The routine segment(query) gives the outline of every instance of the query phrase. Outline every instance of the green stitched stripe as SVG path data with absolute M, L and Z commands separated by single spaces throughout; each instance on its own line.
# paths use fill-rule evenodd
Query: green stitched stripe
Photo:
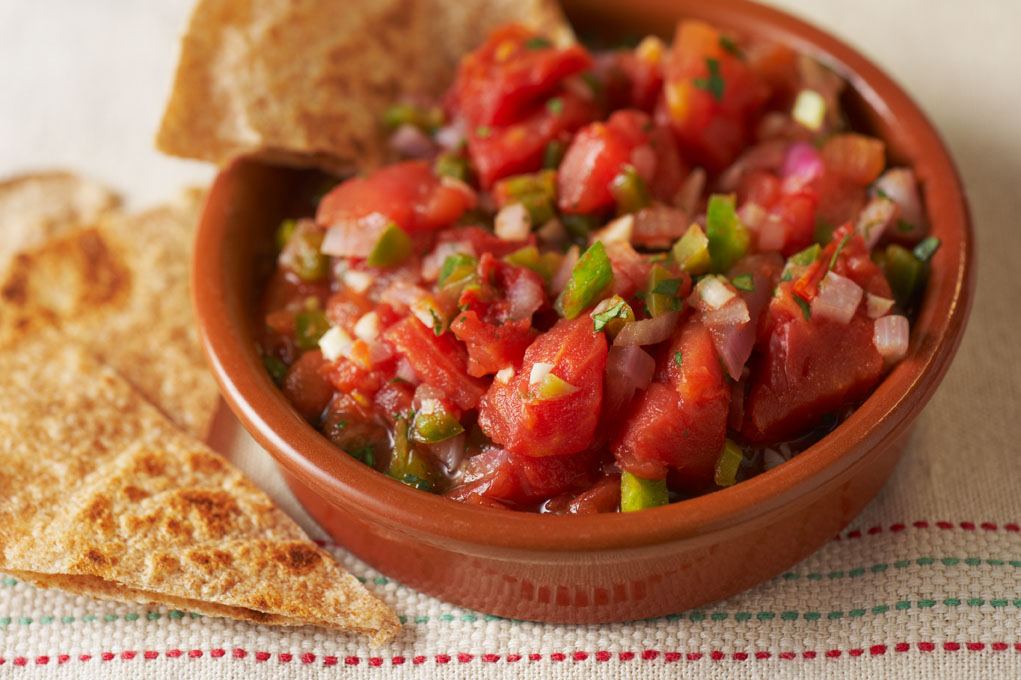
M 996 559 L 982 559 L 974 557 L 963 558 L 953 557 L 934 558 L 930 557 L 922 557 L 912 560 L 900 560 L 890 563 L 881 563 L 872 565 L 868 567 L 859 567 L 844 571 L 832 571 L 825 574 L 815 572 L 804 574 L 789 572 L 782 574 L 781 578 L 788 580 L 797 580 L 803 577 L 810 580 L 854 578 L 864 575 L 868 572 L 875 573 L 881 573 L 887 571 L 891 566 L 895 569 L 902 569 L 912 565 L 929 566 L 939 563 L 945 566 L 958 566 L 962 564 L 974 567 L 984 564 L 997 567 L 1008 566 L 1015 568 L 1021 567 L 1021 560 L 1013 560 L 1007 561 Z

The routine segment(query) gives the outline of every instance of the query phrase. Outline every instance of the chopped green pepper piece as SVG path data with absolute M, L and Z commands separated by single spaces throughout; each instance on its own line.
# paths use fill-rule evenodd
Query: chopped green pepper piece
M 446 257 L 441 268 L 437 283 L 440 288 L 456 288 L 461 287 L 473 281 L 476 277 L 477 258 L 463 253 L 454 253 Z
M 674 260 L 687 272 L 694 275 L 707 273 L 712 266 L 709 250 L 709 241 L 702 229 L 698 224 L 693 223 L 679 240 L 673 245 L 672 252 Z
M 280 359 L 272 355 L 265 355 L 263 358 L 263 364 L 271 378 L 278 386 L 281 385 L 288 371 L 288 366 Z
M 529 213 L 532 225 L 536 227 L 543 225 L 555 216 L 555 207 L 557 196 L 556 170 L 547 169 L 536 173 L 514 176 L 505 180 L 504 188 L 511 202 L 516 201 L 522 203 Z
M 791 295 L 795 303 L 799 306 L 806 321 L 810 321 L 811 313 L 810 303 L 796 293 L 791 292 Z
M 818 216 L 816 220 L 814 236 L 814 241 L 822 245 L 827 245 L 833 238 L 833 232 L 836 230 L 837 226 Z
M 708 239 L 708 248 L 714 273 L 724 272 L 745 254 L 750 241 L 750 236 L 746 228 L 738 217 L 735 209 L 733 196 L 712 195 L 708 202 L 705 233 Z
M 434 172 L 437 176 L 446 176 L 454 178 L 464 182 L 469 182 L 471 177 L 470 165 L 467 159 L 460 155 L 452 152 L 446 152 L 438 155 L 435 160 L 433 168 Z
M 294 219 L 284 219 L 279 226 L 275 234 L 275 240 L 278 251 L 282 250 L 294 234 L 297 227 L 297 221 Z
M 587 239 L 588 235 L 598 226 L 598 222 L 596 218 L 590 215 L 565 215 L 561 217 L 561 222 L 569 234 L 576 239 Z
M 554 252 L 540 253 L 536 246 L 526 246 L 502 258 L 507 262 L 514 265 L 523 266 L 539 274 L 547 285 L 549 284 L 561 264 L 562 256 Z
M 350 456 L 370 467 L 374 468 L 376 460 L 375 453 L 375 447 L 371 444 L 366 444 L 364 445 L 347 451 Z
M 677 296 L 679 289 L 682 280 L 673 276 L 671 272 L 659 264 L 654 264 L 650 270 L 647 281 L 645 300 L 646 307 L 650 316 L 654 317 L 680 309 L 681 301 Z
M 754 276 L 750 273 L 745 273 L 734 276 L 731 280 L 731 282 L 735 289 L 747 292 L 753 292 L 755 289 Z
M 716 464 L 714 481 L 718 486 L 725 487 L 731 486 L 736 483 L 736 475 L 743 459 L 743 452 L 740 446 L 728 438 Z
M 387 109 L 384 113 L 384 122 L 388 128 L 395 129 L 405 124 L 410 124 L 426 132 L 431 133 L 444 124 L 444 115 L 441 107 L 433 107 L 423 108 L 408 104 L 397 104 Z
M 841 241 L 838 245 L 833 254 L 829 263 L 827 271 L 832 271 L 837 261 L 839 254 L 850 239 L 853 233 L 848 233 Z
M 789 262 L 796 266 L 808 266 L 814 263 L 818 258 L 821 251 L 821 246 L 816 243 L 793 255 L 789 258 Z
M 881 260 L 881 264 L 892 291 L 895 301 L 902 307 L 907 307 L 924 284 L 925 276 L 925 265 L 912 252 L 897 244 L 890 244 L 886 249 Z
M 651 204 L 651 197 L 644 181 L 632 165 L 626 164 L 610 183 L 610 192 L 616 202 L 618 216 L 636 212 Z
M 559 140 L 554 139 L 545 147 L 543 158 L 543 169 L 549 169 L 556 170 L 559 166 L 566 152 L 567 148 L 566 144 Z
M 385 268 L 395 266 L 405 261 L 411 254 L 414 248 L 413 243 L 407 233 L 394 223 L 390 223 L 382 234 L 370 253 L 366 261 L 369 266 Z
M 416 450 L 409 439 L 407 419 L 402 416 L 396 420 L 393 433 L 394 439 L 391 458 L 387 471 L 387 475 L 405 484 L 424 491 L 432 491 L 434 486 L 435 472 L 426 457 Z
M 597 300 L 613 283 L 613 271 L 604 246 L 601 241 L 596 241 L 578 260 L 564 289 L 557 298 L 554 307 L 561 316 L 567 319 L 574 319 Z
M 416 441 L 424 443 L 436 443 L 444 441 L 458 435 L 465 431 L 460 422 L 450 413 L 442 409 L 437 409 L 429 412 L 419 411 L 414 418 L 411 430 L 411 437 Z
M 683 366 L 683 353 L 680 351 L 675 351 L 673 357 L 674 362 L 676 366 L 681 367 Z
M 916 245 L 913 251 L 914 256 L 920 261 L 924 263 L 928 262 L 941 245 L 941 241 L 937 237 L 929 236 Z
M 296 341 L 299 348 L 305 350 L 316 349 L 319 339 L 331 328 L 323 310 L 316 308 L 312 309 L 304 309 L 296 314 Z
M 545 49 L 553 46 L 551 42 L 546 38 L 541 36 L 537 36 L 529 39 L 524 43 L 524 47 L 529 50 Z
M 284 236 L 284 232 L 289 232 L 280 257 L 281 264 L 292 271 L 300 278 L 305 281 L 317 281 L 322 279 L 328 274 L 330 260 L 328 256 L 322 254 L 320 249 L 324 236 L 324 232 L 313 224 L 309 223 L 297 224 L 289 228 L 286 221 L 278 232 L 278 238 Z
M 621 477 L 621 512 L 631 512 L 668 504 L 669 500 L 666 480 L 648 480 L 624 471 Z
M 624 299 L 617 295 L 605 300 L 598 305 L 591 315 L 594 323 L 593 331 L 598 332 L 605 330 L 611 339 L 615 337 L 627 322 L 635 320 L 634 312 Z
M 530 385 L 531 395 L 535 400 L 554 400 L 577 392 L 579 388 L 569 383 L 552 373 L 547 373 L 537 385 Z

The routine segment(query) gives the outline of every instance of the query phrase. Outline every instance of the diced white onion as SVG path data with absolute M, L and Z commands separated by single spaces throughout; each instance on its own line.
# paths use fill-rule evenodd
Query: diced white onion
M 437 407 L 439 400 L 443 399 L 447 396 L 443 391 L 436 387 L 427 383 L 420 383 L 413 394 L 412 407 L 417 410 L 421 410 L 427 407 L 432 411 Z
M 320 337 L 318 344 L 324 358 L 329 361 L 334 361 L 343 356 L 347 356 L 350 352 L 354 341 L 348 333 L 342 328 L 338 326 L 333 326 Z
M 708 276 L 699 281 L 696 287 L 696 291 L 703 302 L 711 309 L 718 310 L 733 298 L 735 297 L 736 293 L 728 287 L 716 276 Z
M 855 230 L 862 235 L 868 248 L 873 248 L 888 227 L 896 218 L 899 210 L 897 204 L 890 200 L 879 197 L 870 200 L 861 211 L 856 222 Z
M 543 226 L 536 230 L 536 236 L 543 245 L 559 246 L 565 243 L 569 240 L 570 236 L 559 219 L 554 217 L 546 222 Z
M 437 130 L 435 137 L 435 142 L 441 147 L 445 149 L 454 149 L 460 146 L 463 142 L 465 137 L 463 120 L 458 120 Z
M 738 216 L 742 223 L 749 229 L 753 231 L 758 231 L 769 214 L 764 207 L 754 202 L 745 202 L 738 211 Z
M 594 243 L 601 240 L 605 246 L 617 242 L 630 242 L 634 231 L 635 219 L 634 214 L 626 214 L 610 222 L 603 228 L 591 234 L 589 238 L 589 243 Z
M 378 338 L 380 330 L 380 323 L 378 314 L 374 311 L 365 314 L 357 321 L 353 329 L 355 336 L 367 342 L 372 342 Z
M 799 123 L 810 130 L 817 131 L 822 127 L 826 113 L 826 101 L 817 91 L 805 89 L 799 92 L 795 100 L 792 111 L 792 118 Z
M 446 319 L 440 311 L 431 297 L 427 296 L 423 296 L 412 303 L 410 308 L 412 313 L 425 327 L 435 331 L 438 322 L 445 329 L 447 324 Z
M 529 378 L 529 385 L 532 386 L 541 383 L 550 372 L 555 365 L 551 363 L 536 362 L 532 367 Z
M 883 173 L 875 182 L 874 189 L 877 195 L 881 192 L 898 205 L 903 222 L 898 222 L 898 236 L 911 241 L 916 240 L 924 234 L 926 229 L 926 219 L 918 189 L 918 184 L 913 170 L 906 168 L 893 168 Z
M 519 276 L 511 282 L 506 291 L 509 320 L 516 320 L 528 318 L 541 307 L 545 299 L 544 289 L 541 283 L 531 276 Z
M 877 350 L 887 361 L 894 362 L 898 361 L 906 355 L 909 343 L 909 323 L 906 317 L 898 315 L 889 315 L 875 320 L 873 341 Z
M 390 218 L 380 213 L 376 212 L 359 218 L 341 218 L 332 223 L 327 230 L 320 248 L 321 252 L 326 255 L 348 257 L 367 257 L 371 252 L 379 238 L 391 222 Z
M 528 211 L 522 203 L 516 202 L 505 206 L 496 214 L 494 231 L 499 238 L 510 241 L 522 241 L 528 238 L 531 228 L 531 221 Z
M 413 385 L 418 385 L 420 381 L 412 366 L 406 357 L 401 357 L 396 364 L 395 373 L 397 377 L 406 382 Z
M 870 293 L 866 293 L 866 309 L 868 318 L 877 319 L 887 314 L 894 304 L 894 300 L 874 295 Z
M 812 301 L 811 306 L 812 315 L 830 319 L 846 325 L 852 319 L 863 296 L 863 289 L 853 281 L 830 271 L 820 283 L 818 293 Z
M 763 462 L 765 470 L 770 470 L 787 461 L 786 460 L 781 453 L 773 449 L 768 448 L 763 451 Z
M 614 339 L 614 346 L 643 345 L 650 345 L 659 343 L 670 337 L 676 325 L 679 313 L 675 310 L 653 318 L 625 323 L 621 330 Z
M 408 123 L 400 125 L 393 133 L 388 140 L 389 147 L 406 158 L 422 159 L 431 157 L 435 152 L 435 146 L 429 136 L 416 126 Z
M 494 377 L 495 381 L 502 384 L 507 384 L 514 377 L 515 373 L 513 366 L 507 366 L 496 373 Z
M 348 269 L 343 275 L 343 282 L 346 288 L 356 293 L 364 293 L 372 284 L 374 280 L 374 275 L 368 272 Z
M 384 362 L 392 358 L 393 352 L 386 343 L 377 341 L 378 342 L 367 342 L 369 363 L 374 365 Z

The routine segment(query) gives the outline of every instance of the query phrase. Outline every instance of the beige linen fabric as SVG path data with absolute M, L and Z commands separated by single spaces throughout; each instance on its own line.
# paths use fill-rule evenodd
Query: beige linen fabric
M 1021 53 L 1012 31 L 1021 21 L 1021 5 L 1010 0 L 963 3 L 946 0 L 860 0 L 784 0 L 780 3 L 844 37 L 882 64 L 927 110 L 951 147 L 969 192 L 979 243 L 978 287 L 971 323 L 954 365 L 919 421 L 907 453 L 885 490 L 844 533 L 784 576 L 704 609 L 654 621 L 602 626 L 554 626 L 495 620 L 433 600 L 389 581 L 333 546 L 326 547 L 408 622 L 393 645 L 375 651 L 356 638 L 327 631 L 277 630 L 156 609 L 96 602 L 0 580 L 0 678 L 323 678 L 740 678 L 1021 678 L 1021 533 L 1021 463 L 1017 454 L 1021 428 L 1021 323 L 1015 310 L 1021 289 L 1021 246 L 1017 237 L 1021 172 L 1021 130 L 1015 115 L 1021 108 Z M 284 490 L 268 459 L 223 413 L 214 428 L 213 445 L 231 450 L 233 458 L 315 536 L 315 530 Z M 119 183 L 112 161 L 82 153 L 75 166 L 85 173 L 102 163 L 99 175 L 138 195 L 166 196 L 151 184 L 169 161 L 138 155 L 140 166 L 160 170 L 126 173 Z M 7 174 L 54 160 L 28 154 L 10 130 L 24 119 L 0 99 L 0 170 Z M 33 34 L 19 35 L 9 20 L 32 3 L 0 3 L 0 57 L 15 63 Z M 156 31 L 145 49 L 167 50 L 173 39 Z M 90 12 L 116 12 L 121 3 L 96 1 Z M 0 92 L 14 75 L 2 70 Z M 151 96 L 165 96 L 166 81 Z

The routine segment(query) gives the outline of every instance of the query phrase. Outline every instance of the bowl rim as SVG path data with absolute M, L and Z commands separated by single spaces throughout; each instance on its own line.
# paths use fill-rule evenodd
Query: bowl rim
M 551 516 L 470 506 L 415 490 L 372 470 L 348 456 L 337 456 L 335 447 L 297 415 L 265 373 L 246 332 L 237 333 L 227 301 L 244 297 L 229 294 L 231 285 L 225 272 L 227 219 L 210 209 L 217 191 L 231 173 L 254 161 L 239 159 L 222 169 L 207 197 L 197 231 L 192 266 L 192 296 L 203 346 L 226 401 L 248 430 L 290 474 L 335 505 L 374 523 L 383 522 L 394 530 L 463 549 L 476 545 L 511 551 L 577 553 L 645 547 L 672 541 L 691 540 L 730 530 L 754 517 L 777 510 L 795 498 L 809 493 L 861 461 L 863 455 L 901 435 L 929 399 L 948 368 L 963 335 L 974 289 L 974 234 L 961 181 L 943 141 L 921 110 L 891 78 L 846 43 L 789 14 L 744 0 L 678 0 L 669 10 L 679 16 L 696 16 L 727 28 L 779 41 L 817 57 L 839 70 L 867 104 L 916 148 L 913 165 L 925 163 L 924 202 L 934 232 L 940 233 L 944 244 L 933 259 L 932 276 L 915 325 L 929 330 L 920 337 L 913 328 L 910 352 L 853 414 L 823 439 L 786 463 L 727 489 L 637 513 L 584 516 Z M 591 2 L 594 11 L 612 11 L 613 0 Z

